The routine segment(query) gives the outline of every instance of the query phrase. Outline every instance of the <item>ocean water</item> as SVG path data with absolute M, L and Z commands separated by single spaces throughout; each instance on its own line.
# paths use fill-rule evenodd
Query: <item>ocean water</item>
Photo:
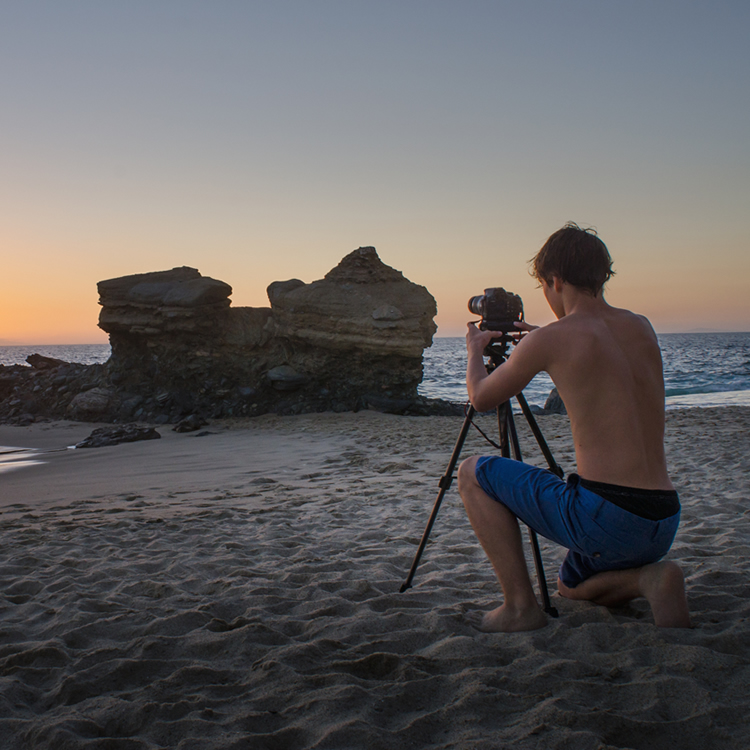
M 659 334 L 659 341 L 663 355 L 667 401 L 667 408 L 686 407 L 707 407 L 729 405 L 750 405 L 750 333 L 692 333 L 688 334 Z M 466 358 L 464 337 L 436 338 L 424 356 L 424 379 L 418 390 L 422 395 L 462 403 L 466 401 L 465 372 Z M 0 365 L 25 364 L 26 356 L 36 353 L 70 362 L 90 364 L 107 362 L 111 351 L 108 344 L 90 345 L 0 346 Z M 540 373 L 523 391 L 530 404 L 543 406 L 553 385 L 546 373 Z
M 24 345 L 0 346 L 0 365 L 12 365 L 17 364 L 26 365 L 26 357 L 34 353 L 68 362 L 86 364 L 98 364 L 105 363 L 110 357 L 111 349 L 109 344 L 87 344 L 83 345 Z
M 664 363 L 667 408 L 690 407 L 708 407 L 730 405 L 750 405 L 750 333 L 692 333 L 688 334 L 662 334 L 658 336 Z M 419 390 L 422 395 L 459 402 L 467 401 L 465 380 L 466 352 L 464 337 L 435 339 L 431 348 L 424 352 L 424 378 Z M 553 385 L 547 373 L 541 373 L 533 379 L 523 392 L 531 405 L 543 406 Z

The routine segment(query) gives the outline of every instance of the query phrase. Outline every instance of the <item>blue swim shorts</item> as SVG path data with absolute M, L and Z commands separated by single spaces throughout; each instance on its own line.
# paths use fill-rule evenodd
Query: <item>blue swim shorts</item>
M 505 506 L 524 523 L 541 535 L 569 549 L 558 576 L 570 589 L 598 572 L 639 567 L 656 561 L 665 555 L 671 546 L 679 524 L 680 512 L 661 520 L 650 520 L 625 510 L 580 485 L 580 478 L 574 473 L 564 482 L 548 470 L 537 468 L 516 460 L 494 456 L 486 456 L 479 459 L 476 466 L 476 478 L 484 492 Z

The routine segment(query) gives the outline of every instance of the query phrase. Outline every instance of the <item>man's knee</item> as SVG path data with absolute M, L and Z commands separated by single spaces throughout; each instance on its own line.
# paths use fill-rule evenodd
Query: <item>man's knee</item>
M 462 495 L 473 486 L 478 486 L 476 475 L 476 464 L 479 456 L 473 456 L 464 460 L 459 466 L 457 474 L 458 478 L 458 491 Z

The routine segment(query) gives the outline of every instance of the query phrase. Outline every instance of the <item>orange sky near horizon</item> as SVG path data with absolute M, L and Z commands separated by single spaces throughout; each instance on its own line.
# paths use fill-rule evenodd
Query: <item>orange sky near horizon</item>
M 0 345 L 35 344 L 107 343 L 107 335 L 97 327 L 99 309 L 96 282 L 117 275 L 162 270 L 180 265 L 194 265 L 205 275 L 223 280 L 233 286 L 233 306 L 268 306 L 265 289 L 272 281 L 298 277 L 308 283 L 320 278 L 354 247 L 342 247 L 338 252 L 330 250 L 310 254 L 295 270 L 289 260 L 276 264 L 271 254 L 262 262 L 221 261 L 208 252 L 203 263 L 199 252 L 182 259 L 177 250 L 160 263 L 149 262 L 146 258 L 115 262 L 111 260 L 81 268 L 62 259 L 35 266 L 32 282 L 27 284 L 29 252 L 6 264 L 6 272 L 0 286 Z M 613 305 L 630 307 L 648 316 L 658 332 L 714 330 L 738 331 L 750 329 L 747 280 L 750 276 L 747 260 L 731 273 L 708 262 L 695 268 L 662 269 L 660 265 L 622 253 L 622 263 L 610 243 L 617 273 L 607 286 L 606 299 Z M 439 257 L 433 264 L 428 257 L 409 257 L 404 249 L 401 254 L 378 249 L 382 261 L 402 271 L 410 280 L 428 287 L 438 303 L 438 336 L 463 335 L 466 322 L 474 318 L 467 310 L 468 299 L 489 286 L 502 286 L 523 296 L 526 318 L 540 325 L 552 320 L 552 314 L 534 280 L 528 274 L 526 261 L 534 251 L 530 244 L 527 252 L 497 253 L 497 260 L 462 273 L 460 280 L 440 267 Z M 461 255 L 440 254 L 447 269 L 460 263 Z

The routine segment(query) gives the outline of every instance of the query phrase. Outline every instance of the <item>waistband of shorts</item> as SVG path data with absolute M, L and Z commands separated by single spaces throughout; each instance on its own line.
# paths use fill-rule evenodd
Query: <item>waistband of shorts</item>
M 671 517 L 680 511 L 679 495 L 675 490 L 649 489 L 636 488 L 588 480 L 575 475 L 577 479 L 576 483 L 626 511 L 647 519 L 657 521 Z

